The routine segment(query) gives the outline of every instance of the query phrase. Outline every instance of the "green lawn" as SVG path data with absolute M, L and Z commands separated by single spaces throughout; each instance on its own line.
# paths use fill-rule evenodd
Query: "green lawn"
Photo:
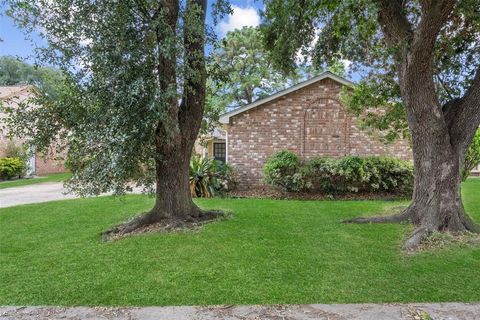
M 33 178 L 27 178 L 9 181 L 6 181 L 0 182 L 0 189 L 10 188 L 13 187 L 17 187 L 34 184 L 48 182 L 61 182 L 67 179 L 71 176 L 71 173 L 56 173 L 54 174 L 50 174 L 46 176 L 44 176 Z
M 399 202 L 365 201 L 298 201 L 231 199 L 198 200 L 199 205 L 205 208 L 227 209 L 234 212 L 233 219 L 209 224 L 199 231 L 135 236 L 115 242 L 101 243 L 99 234 L 102 230 L 152 206 L 152 198 L 131 195 L 121 200 L 110 197 L 64 201 L 0 209 L 0 305 L 185 305 L 232 304 L 323 303 L 480 301 L 480 247 L 457 246 L 406 256 L 401 250 L 401 243 L 412 227 L 406 225 L 343 225 L 338 222 L 343 219 L 378 212 Z M 472 179 L 464 184 L 464 196 L 467 208 L 480 223 L 480 179 Z

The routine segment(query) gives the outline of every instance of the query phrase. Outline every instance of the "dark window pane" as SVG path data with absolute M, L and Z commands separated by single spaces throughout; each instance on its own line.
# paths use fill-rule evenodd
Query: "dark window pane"
M 220 161 L 225 162 L 226 158 L 226 144 L 224 143 L 214 143 L 213 148 L 213 155 L 215 159 Z

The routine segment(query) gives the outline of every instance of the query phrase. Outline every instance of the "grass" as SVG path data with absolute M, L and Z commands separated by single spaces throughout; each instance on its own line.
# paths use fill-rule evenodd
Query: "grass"
M 46 176 L 44 176 L 33 178 L 27 178 L 15 180 L 7 181 L 0 182 L 0 189 L 10 188 L 13 187 L 17 187 L 34 184 L 48 182 L 61 182 L 68 179 L 71 175 L 71 173 L 56 173 L 54 174 L 50 174 Z
M 130 195 L 122 199 L 107 197 L 93 199 L 71 200 L 0 209 L 0 305 L 175 305 L 317 303 L 480 301 L 480 247 L 455 245 L 443 249 L 410 255 L 403 254 L 401 243 L 412 228 L 408 225 L 346 225 L 338 223 L 342 219 L 379 212 L 400 202 L 364 201 L 299 201 L 228 199 L 213 199 L 197 200 L 200 207 L 232 210 L 235 214 L 232 219 L 209 224 L 198 231 L 133 236 L 119 241 L 104 243 L 100 241 L 100 232 L 124 219 L 151 207 L 154 200 L 145 196 Z M 480 221 L 480 179 L 471 179 L 464 184 L 465 206 L 476 220 Z

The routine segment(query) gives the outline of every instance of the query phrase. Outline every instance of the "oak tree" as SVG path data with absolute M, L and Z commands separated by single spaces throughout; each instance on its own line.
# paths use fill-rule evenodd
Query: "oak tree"
M 267 0 L 263 20 L 263 26 L 267 47 L 271 48 L 276 62 L 285 69 L 291 68 L 298 50 L 309 45 L 314 38 L 314 30 L 321 30 L 313 56 L 314 60 L 320 63 L 341 57 L 353 61 L 356 70 L 366 75 L 353 94 L 353 106 L 362 111 L 373 107 L 383 107 L 383 117 L 376 118 L 371 114 L 370 121 L 386 132 L 386 139 L 395 138 L 404 126 L 408 125 L 408 131 L 402 133 L 411 135 L 415 173 L 414 193 L 410 206 L 400 214 L 383 217 L 359 218 L 350 222 L 395 222 L 409 220 L 417 227 L 406 243 L 406 248 L 413 249 L 432 231 L 466 231 L 479 232 L 479 228 L 465 212 L 461 197 L 461 173 L 467 150 L 480 123 L 480 7 L 477 0 L 344 0 L 320 1 Z
M 11 121 L 16 133 L 26 135 L 39 151 L 58 141 L 67 145 L 68 161 L 74 175 L 67 185 L 79 194 L 98 194 L 111 191 L 120 194 L 132 188 L 132 182 L 155 189 L 156 199 L 154 207 L 148 212 L 113 230 L 114 233 L 126 233 L 146 225 L 164 220 L 179 223 L 200 218 L 203 213 L 192 201 L 189 188 L 189 162 L 204 112 L 206 72 L 205 67 L 205 44 L 210 33 L 206 25 L 207 0 L 32 0 L 10 0 L 9 14 L 23 30 L 39 32 L 48 45 L 37 48 L 39 60 L 59 67 L 66 73 L 65 86 L 57 100 L 43 97 L 42 108 L 23 105 L 12 114 Z M 228 4 L 220 0 L 215 3 L 214 12 L 229 12 Z

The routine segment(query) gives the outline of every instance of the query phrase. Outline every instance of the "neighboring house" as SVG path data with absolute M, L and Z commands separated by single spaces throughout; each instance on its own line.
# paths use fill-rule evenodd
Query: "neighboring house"
M 31 156 L 28 161 L 28 174 L 33 175 L 43 175 L 51 173 L 64 172 L 65 170 L 63 165 L 63 161 L 54 158 L 59 158 L 55 154 L 47 159 L 39 155 L 34 152 L 30 152 Z M 0 102 L 5 105 L 14 106 L 26 101 L 28 99 L 32 97 L 32 95 L 38 94 L 37 90 L 32 86 L 25 85 L 27 86 L 0 86 Z M 3 120 L 5 117 L 0 108 L 0 158 L 8 156 L 7 151 L 9 145 L 13 143 L 15 145 L 20 146 L 23 141 L 19 139 L 11 139 L 7 138 L 7 134 L 5 131 Z
M 399 140 L 392 144 L 386 145 L 366 132 L 359 129 L 356 118 L 348 113 L 340 101 L 340 93 L 343 86 L 352 87 L 353 83 L 328 71 L 318 76 L 270 96 L 221 115 L 220 120 L 224 127 L 225 133 L 225 153 L 219 157 L 223 156 L 236 172 L 237 188 L 241 190 L 263 187 L 262 169 L 267 158 L 274 152 L 287 149 L 296 153 L 304 159 L 320 156 L 339 157 L 348 155 L 369 156 L 375 156 L 386 155 L 409 160 L 413 157 L 408 141 Z

